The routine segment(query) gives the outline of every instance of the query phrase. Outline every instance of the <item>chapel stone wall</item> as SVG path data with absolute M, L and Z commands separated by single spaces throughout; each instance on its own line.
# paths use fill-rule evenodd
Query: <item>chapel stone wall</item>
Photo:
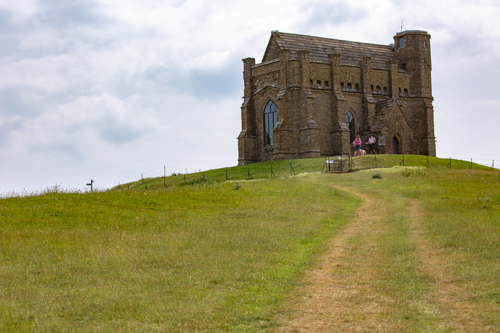
M 400 153 L 424 154 L 435 155 L 435 145 L 431 79 L 430 35 L 421 31 L 407 31 L 394 35 L 394 48 L 362 43 L 346 49 L 349 53 L 357 46 L 361 55 L 354 62 L 355 54 L 343 55 L 341 46 L 324 56 L 319 56 L 315 48 L 307 49 L 307 43 L 309 36 L 290 35 L 273 32 L 262 63 L 257 65 L 253 58 L 244 59 L 244 74 L 245 88 L 242 107 L 242 130 L 238 138 L 239 165 L 269 160 L 346 154 L 351 152 L 350 132 L 345 120 L 346 113 L 350 112 L 354 116 L 355 130 L 365 141 L 371 133 L 379 139 L 379 153 L 392 153 L 393 137 L 400 143 Z M 274 129 L 274 145 L 264 147 L 264 108 L 271 99 L 277 106 L 277 123 Z M 290 48 L 284 47 L 283 37 L 288 37 Z M 293 38 L 297 38 L 301 41 L 293 45 Z

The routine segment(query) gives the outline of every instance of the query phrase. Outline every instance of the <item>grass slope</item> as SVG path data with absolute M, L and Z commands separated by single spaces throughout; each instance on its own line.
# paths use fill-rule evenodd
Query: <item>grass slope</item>
M 157 189 L 174 185 L 191 185 L 197 183 L 208 183 L 254 179 L 261 179 L 284 178 L 304 173 L 312 173 L 326 171 L 325 158 L 317 158 L 273 161 L 257 163 L 248 165 L 225 168 L 190 174 L 180 174 L 163 178 L 148 178 L 114 187 L 117 190 L 148 189 Z M 444 168 L 449 167 L 451 161 L 451 169 L 471 169 L 490 170 L 491 168 L 467 161 L 444 159 L 430 156 L 414 155 L 394 155 L 387 154 L 383 155 L 366 155 L 352 158 L 354 171 L 372 168 L 388 168 L 399 165 L 406 166 L 426 166 L 432 168 Z
M 300 282 L 301 273 L 312 264 L 326 241 L 348 222 L 359 202 L 355 197 L 332 187 L 340 185 L 382 197 L 395 214 L 386 223 L 388 232 L 377 239 L 382 255 L 372 263 L 383 278 L 376 281 L 378 292 L 396 301 L 385 319 L 395 323 L 400 331 L 439 331 L 454 330 L 445 321 L 446 316 L 457 313 L 446 307 L 431 311 L 424 305 L 432 303 L 434 291 L 442 286 L 426 271 L 417 250 L 407 209 L 411 202 L 417 202 L 421 210 L 419 225 L 435 251 L 441 253 L 457 287 L 456 291 L 483 328 L 498 330 L 500 325 L 494 314 L 500 310 L 499 262 L 500 244 L 499 204 L 500 198 L 498 173 L 470 163 L 453 161 L 451 169 L 445 167 L 449 160 L 429 158 L 430 168 L 424 168 L 426 157 L 405 156 L 405 165 L 413 164 L 421 167 L 388 168 L 401 162 L 401 155 L 377 156 L 382 179 L 373 179 L 371 170 L 342 174 L 319 174 L 325 159 L 314 159 L 261 163 L 249 166 L 244 166 L 227 169 L 231 182 L 225 182 L 225 169 L 208 171 L 201 180 L 201 174 L 166 178 L 150 179 L 107 191 L 94 193 L 47 193 L 43 195 L 0 199 L 0 331 L 10 332 L 29 331 L 169 332 L 220 331 L 258 332 L 274 328 L 276 311 L 284 309 L 284 300 Z M 373 155 L 353 159 L 357 169 L 372 167 Z M 297 177 L 289 177 L 296 173 L 317 171 Z M 278 179 L 270 179 L 270 165 Z M 362 246 L 365 242 L 360 238 L 353 246 Z
M 171 187 L 167 189 L 144 191 L 112 191 L 87 194 L 49 193 L 40 196 L 0 199 L 0 332 L 34 331 L 113 332 L 260 331 L 267 326 L 278 303 L 327 238 L 348 220 L 357 204 L 356 198 L 331 188 L 284 180 L 246 182 L 236 191 L 231 183 L 197 186 Z
M 356 323 L 347 330 L 369 330 L 367 325 L 375 323 L 374 330 L 397 332 L 467 332 L 500 331 L 500 241 L 500 178 L 497 171 L 414 167 L 397 167 L 388 169 L 367 170 L 345 175 L 311 176 L 303 180 L 322 185 L 339 186 L 367 194 L 376 199 L 387 213 L 382 217 L 381 228 L 372 231 L 366 230 L 349 240 L 348 256 L 340 269 L 333 270 L 334 274 L 345 274 L 352 286 L 357 284 L 350 275 L 361 261 L 364 265 L 358 275 L 371 277 L 360 288 L 373 291 L 370 295 L 362 292 L 355 294 L 349 301 L 364 310 L 346 309 L 343 319 Z M 375 306 L 384 310 L 378 313 L 372 308 L 361 306 L 375 300 Z M 373 178 L 373 172 L 380 172 L 381 178 Z M 371 212 L 367 211 L 362 214 L 370 216 Z

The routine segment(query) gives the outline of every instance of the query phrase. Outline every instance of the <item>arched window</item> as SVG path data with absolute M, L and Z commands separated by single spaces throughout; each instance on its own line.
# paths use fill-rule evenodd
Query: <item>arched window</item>
M 348 111 L 345 116 L 345 123 L 347 123 L 350 131 L 350 142 L 352 142 L 354 141 L 356 136 L 355 133 L 355 125 L 354 118 L 351 112 L 349 111 Z
M 267 146 L 272 145 L 274 144 L 273 135 L 273 130 L 276 124 L 277 120 L 277 109 L 276 105 L 273 101 L 269 101 L 266 106 L 265 108 L 264 117 L 264 145 Z

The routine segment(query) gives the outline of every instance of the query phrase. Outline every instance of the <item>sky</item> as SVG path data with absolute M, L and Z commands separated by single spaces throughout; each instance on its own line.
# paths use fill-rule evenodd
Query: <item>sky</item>
M 85 190 L 92 178 L 97 188 L 103 189 L 141 178 L 234 166 L 238 158 L 237 136 L 241 130 L 240 109 L 243 93 L 242 58 L 253 57 L 260 63 L 270 36 L 270 30 L 386 45 L 392 43 L 394 34 L 402 30 L 425 30 L 431 35 L 432 75 L 437 156 L 473 160 L 484 164 L 500 166 L 497 130 L 500 123 L 500 68 L 498 64 L 500 57 L 500 2 L 496 0 L 343 1 L 249 0 L 0 0 L 0 195 L 22 193 L 54 187 Z

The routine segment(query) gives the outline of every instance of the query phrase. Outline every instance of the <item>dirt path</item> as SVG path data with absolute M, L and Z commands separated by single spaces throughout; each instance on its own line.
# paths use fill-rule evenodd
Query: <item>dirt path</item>
M 307 271 L 304 278 L 305 284 L 304 290 L 300 290 L 298 299 L 291 304 L 292 312 L 283 315 L 281 319 L 284 326 L 280 327 L 276 332 L 358 332 L 391 331 L 391 322 L 386 319 L 384 315 L 389 307 L 390 300 L 377 293 L 375 281 L 379 278 L 378 274 L 373 268 L 373 258 L 377 256 L 376 235 L 383 232 L 384 226 L 383 221 L 388 213 L 385 207 L 375 197 L 347 189 L 341 188 L 360 197 L 363 201 L 362 206 L 357 210 L 354 220 L 333 238 L 329 242 L 325 252 L 314 269 Z M 359 242 L 365 242 L 360 247 Z

